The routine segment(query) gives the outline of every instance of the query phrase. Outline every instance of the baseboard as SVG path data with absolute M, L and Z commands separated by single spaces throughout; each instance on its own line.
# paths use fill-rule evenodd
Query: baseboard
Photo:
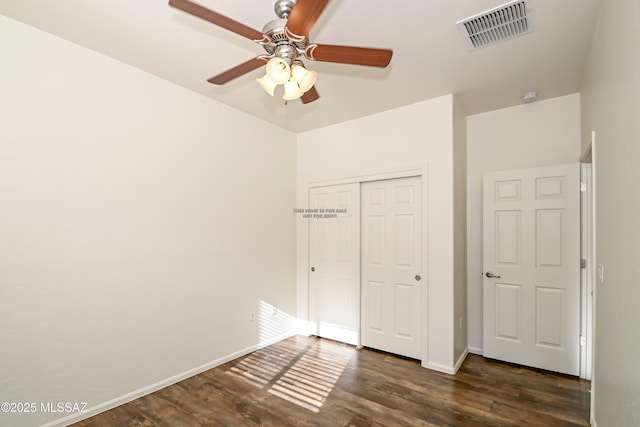
M 469 354 L 469 350 L 470 349 L 466 348 L 456 362 L 454 366 L 454 374 L 457 373 L 457 372 L 461 366 L 468 355 Z
M 597 427 L 597 422 L 596 424 L 595 418 L 591 417 L 590 419 L 590 423 L 591 427 Z
M 425 368 L 452 375 L 455 375 L 466 358 L 469 353 L 468 349 L 465 349 L 461 355 L 453 366 L 444 365 L 431 362 L 424 363 L 421 365 Z
M 469 353 L 478 355 L 482 356 L 483 354 L 483 349 L 478 347 L 470 347 L 472 346 L 468 347 L 468 351 Z
M 73 414 L 47 423 L 39 427 L 63 427 L 91 417 L 114 408 L 131 401 L 149 394 L 221 365 L 255 351 L 296 335 L 293 331 L 262 342 L 222 357 L 166 379 L 126 394 L 120 396 L 113 399 L 88 408 L 86 412 Z
M 455 370 L 454 367 L 430 362 L 427 362 L 427 365 L 422 365 L 428 369 L 429 369 L 453 375 L 455 374 Z

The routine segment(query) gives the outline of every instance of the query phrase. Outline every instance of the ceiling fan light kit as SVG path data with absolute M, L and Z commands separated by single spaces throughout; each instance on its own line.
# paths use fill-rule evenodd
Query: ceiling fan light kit
M 268 61 L 266 68 L 266 75 L 268 75 L 271 80 L 277 84 L 283 84 L 287 82 L 290 78 L 291 74 L 291 68 L 287 61 L 281 58 L 275 57 Z
M 288 80 L 284 85 L 284 94 L 283 99 L 286 101 L 293 100 L 301 97 L 304 93 L 300 88 L 299 84 L 293 80 Z
M 257 83 L 271 96 L 274 96 L 275 90 L 278 85 L 277 83 L 270 79 L 268 75 L 266 73 L 262 78 L 256 79 Z
M 266 53 L 243 63 L 209 79 L 208 82 L 221 85 L 258 68 L 267 62 L 265 75 L 255 81 L 272 97 L 278 84 L 284 85 L 284 101 L 300 98 L 304 104 L 317 100 L 319 96 L 314 87 L 318 76 L 316 71 L 306 69 L 298 58 L 303 55 L 309 60 L 379 67 L 387 67 L 393 54 L 391 50 L 343 46 L 310 44 L 308 38 L 310 31 L 330 0 L 276 0 L 274 9 L 278 18 L 267 23 L 260 32 L 188 0 L 169 0 L 169 5 L 240 35 L 246 37 L 262 46 Z
M 294 48 L 289 45 L 281 45 L 276 47 L 273 57 L 267 62 L 266 69 L 266 74 L 261 78 L 256 80 L 258 83 L 269 95 L 274 96 L 275 88 L 281 84 L 285 86 L 285 93 L 283 98 L 287 101 L 299 98 L 311 89 L 315 83 L 317 78 L 317 73 L 314 71 L 307 71 L 300 61 L 295 61 L 296 53 Z
M 312 88 L 315 84 L 317 80 L 317 72 L 313 70 L 310 71 L 305 69 L 303 65 L 299 64 L 294 64 L 292 68 L 292 78 L 296 80 L 300 86 L 300 89 L 305 93 Z

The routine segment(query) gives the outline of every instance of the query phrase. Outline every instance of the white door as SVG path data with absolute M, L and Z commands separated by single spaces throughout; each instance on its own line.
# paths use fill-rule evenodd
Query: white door
M 489 173 L 484 175 L 483 192 L 483 356 L 572 375 L 579 375 L 580 301 L 580 195 L 579 164 Z
M 421 221 L 421 184 L 420 177 L 405 178 L 363 183 L 361 187 L 362 207 L 362 257 L 361 268 L 362 280 L 361 293 L 362 345 L 417 359 L 421 358 Z
M 315 326 L 317 335 L 322 337 L 358 345 L 359 298 L 359 240 L 360 216 L 359 183 L 310 189 L 309 200 L 310 210 L 309 214 L 310 246 L 310 273 L 309 318 Z

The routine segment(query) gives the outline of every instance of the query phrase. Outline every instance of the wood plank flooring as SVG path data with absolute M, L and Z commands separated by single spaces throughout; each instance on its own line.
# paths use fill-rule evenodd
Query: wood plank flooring
M 296 336 L 111 410 L 75 424 L 76 427 L 131 426 L 370 426 L 554 426 L 589 426 L 590 383 L 576 378 L 489 360 L 470 354 L 456 376 L 451 376 L 422 368 L 418 362 L 367 349 L 357 350 L 351 346 L 313 337 Z

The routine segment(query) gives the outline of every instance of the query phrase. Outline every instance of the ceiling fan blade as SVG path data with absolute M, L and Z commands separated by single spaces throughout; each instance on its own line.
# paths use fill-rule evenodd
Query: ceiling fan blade
M 329 0 L 297 0 L 296 4 L 291 10 L 286 27 L 292 33 L 298 36 L 307 37 L 315 23 L 328 3 Z
M 302 95 L 301 100 L 303 104 L 307 104 L 316 100 L 320 97 L 314 85 L 312 88 Z
M 204 7 L 187 0 L 169 0 L 169 5 L 198 17 L 228 30 L 252 40 L 260 40 L 264 37 L 262 33 L 245 25 L 224 16 Z
M 379 49 L 347 46 L 327 45 L 310 45 L 305 52 L 305 56 L 310 59 L 318 61 L 350 64 L 371 66 L 384 68 L 389 64 L 393 54 L 392 50 L 384 49 Z
M 265 64 L 265 58 L 257 57 L 243 63 L 207 80 L 208 82 L 213 84 L 220 85 L 224 84 L 253 70 L 256 69 Z

